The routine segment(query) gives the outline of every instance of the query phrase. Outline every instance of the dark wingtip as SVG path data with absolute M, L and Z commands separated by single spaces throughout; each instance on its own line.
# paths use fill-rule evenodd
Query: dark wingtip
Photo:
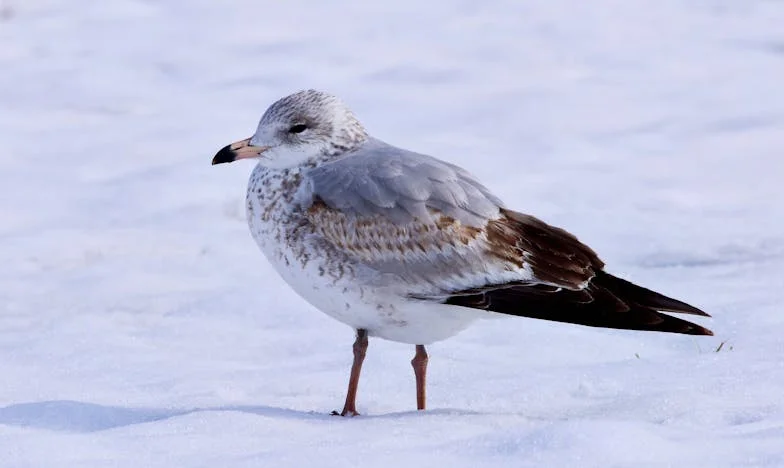
M 709 314 L 698 308 L 684 302 L 673 299 L 666 296 L 660 295 L 664 298 L 669 299 L 669 303 L 662 303 L 663 308 L 658 310 L 664 310 L 677 313 L 682 313 L 706 317 L 711 317 Z
M 217 152 L 212 160 L 212 165 L 224 163 L 229 163 L 234 161 L 236 157 L 236 153 L 231 149 L 231 145 L 227 145 L 221 149 Z
M 604 271 L 599 271 L 596 276 L 596 282 L 626 299 L 631 300 L 643 306 L 658 310 L 669 312 L 695 315 L 706 317 L 711 317 L 709 314 L 698 308 L 684 302 L 677 300 L 610 274 Z

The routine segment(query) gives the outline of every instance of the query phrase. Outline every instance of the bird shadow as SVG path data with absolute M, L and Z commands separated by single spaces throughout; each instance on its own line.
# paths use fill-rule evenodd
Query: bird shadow
M 286 419 L 320 421 L 332 421 L 351 420 L 356 418 L 343 418 L 313 411 L 305 411 L 262 405 L 235 405 L 189 408 L 151 408 L 104 405 L 68 400 L 45 401 L 14 404 L 0 408 L 0 425 L 40 429 L 63 432 L 88 433 L 141 424 L 162 421 L 191 414 L 217 412 L 238 412 L 278 419 Z M 431 417 L 472 416 L 482 414 L 472 411 L 445 408 L 425 411 L 407 411 L 382 414 L 363 414 L 359 419 L 366 421 Z
M 220 412 L 241 412 L 273 418 L 300 419 L 332 419 L 328 414 L 295 410 L 269 406 L 249 406 L 233 405 L 197 408 L 174 408 L 166 409 L 156 408 L 128 407 L 105 405 L 68 400 L 45 401 L 14 404 L 0 408 L 0 425 L 51 430 L 65 432 L 88 433 L 134 425 L 166 420 L 195 413 Z

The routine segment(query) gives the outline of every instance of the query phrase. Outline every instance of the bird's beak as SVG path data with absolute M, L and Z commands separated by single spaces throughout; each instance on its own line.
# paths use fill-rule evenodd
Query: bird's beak
M 250 144 L 250 138 L 249 138 L 233 143 L 224 147 L 218 151 L 212 160 L 212 165 L 232 162 L 240 159 L 255 158 L 268 149 L 268 146 L 254 146 Z

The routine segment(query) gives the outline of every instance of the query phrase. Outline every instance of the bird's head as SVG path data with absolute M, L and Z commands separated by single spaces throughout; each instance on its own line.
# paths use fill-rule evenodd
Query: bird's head
M 334 96 L 314 90 L 306 90 L 289 95 L 272 104 L 262 116 L 255 133 L 252 137 L 230 144 L 220 150 L 211 161 L 213 165 L 243 159 L 258 158 L 261 165 L 274 168 L 285 168 L 294 167 L 350 150 L 365 141 L 369 137 L 361 124 L 347 106 Z

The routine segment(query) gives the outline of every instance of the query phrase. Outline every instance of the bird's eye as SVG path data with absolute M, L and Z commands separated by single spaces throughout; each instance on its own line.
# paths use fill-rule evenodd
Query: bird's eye
M 292 133 L 296 134 L 301 133 L 308 128 L 305 124 L 297 124 L 292 126 L 289 130 L 290 133 Z

